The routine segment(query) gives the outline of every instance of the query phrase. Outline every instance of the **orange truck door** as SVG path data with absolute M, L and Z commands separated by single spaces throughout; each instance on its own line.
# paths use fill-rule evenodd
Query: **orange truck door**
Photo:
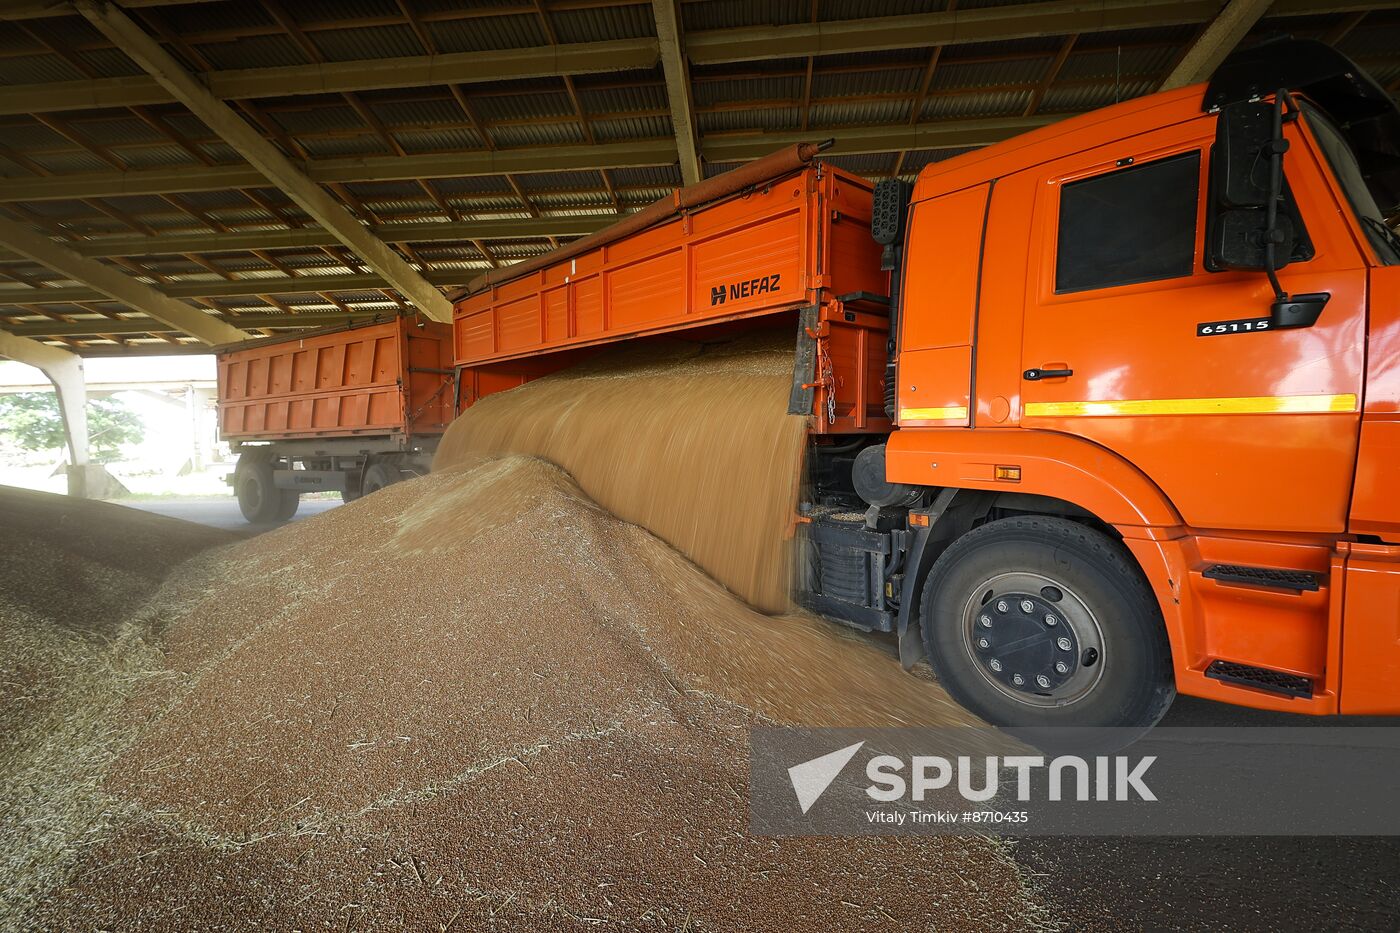
M 1280 279 L 1289 293 L 1330 292 L 1330 301 L 1312 327 L 1278 330 L 1258 326 L 1268 315 L 1272 293 L 1262 272 L 1208 272 L 1203 261 L 1210 149 L 1215 119 L 1206 116 L 1041 166 L 1035 208 L 1022 349 L 1022 426 L 1077 434 L 1109 447 L 1139 467 L 1163 489 L 1189 524 L 1200 528 L 1343 532 L 1355 460 L 1363 370 L 1365 267 L 1316 160 L 1293 124 L 1285 175 L 1306 234 Z
M 967 427 L 970 423 L 973 341 L 978 300 L 985 219 L 991 184 L 970 188 L 913 204 L 907 241 L 898 365 L 897 420 L 901 426 Z

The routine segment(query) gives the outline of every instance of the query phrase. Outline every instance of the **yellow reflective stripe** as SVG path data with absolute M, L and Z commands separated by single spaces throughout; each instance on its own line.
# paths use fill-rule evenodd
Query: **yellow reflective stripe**
M 949 406 L 947 407 L 907 408 L 900 408 L 900 420 L 967 420 L 969 410 L 967 406 Z
M 1212 398 L 1152 399 L 1105 401 L 1035 402 L 1024 405 L 1024 416 L 1029 417 L 1222 414 L 1316 413 L 1356 411 L 1358 398 L 1353 393 L 1333 395 L 1312 395 Z

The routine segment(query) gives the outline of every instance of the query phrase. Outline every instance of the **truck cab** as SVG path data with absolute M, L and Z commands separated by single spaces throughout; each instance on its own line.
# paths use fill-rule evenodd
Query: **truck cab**
M 1315 714 L 1400 712 L 1400 499 L 1394 488 L 1400 439 L 1400 241 L 1387 223 L 1400 205 L 1400 118 L 1389 96 L 1351 62 L 1320 43 L 1280 39 L 1231 58 L 1210 83 L 1118 104 L 925 169 L 909 193 L 889 184 L 874 197 L 899 201 L 893 352 L 895 430 L 854 464 L 855 487 L 875 511 L 911 502 L 905 534 L 887 549 L 902 571 L 887 587 L 906 665 L 926 653 L 953 696 L 994 723 L 1040 725 L 1135 725 L 1156 721 L 1176 691 L 1255 707 Z

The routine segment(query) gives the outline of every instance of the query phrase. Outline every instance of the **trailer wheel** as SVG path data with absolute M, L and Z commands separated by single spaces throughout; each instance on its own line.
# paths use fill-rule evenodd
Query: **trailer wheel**
M 240 510 L 246 520 L 255 524 L 267 524 L 288 519 L 296 510 L 299 497 L 295 491 L 277 489 L 274 484 L 272 460 L 268 456 L 258 455 L 251 456 L 245 453 L 241 456 L 235 472 L 235 487 Z
M 400 471 L 392 463 L 382 460 L 371 462 L 366 469 L 361 485 L 361 495 L 368 495 L 389 485 L 399 482 L 402 478 Z
M 1061 518 L 1025 516 L 997 520 L 967 533 L 952 544 L 931 569 L 922 599 L 922 625 L 927 653 L 940 682 L 958 702 L 991 724 L 1007 727 L 1110 727 L 1151 728 L 1165 713 L 1175 695 L 1169 647 L 1157 601 L 1129 555 L 1109 537 L 1089 527 Z

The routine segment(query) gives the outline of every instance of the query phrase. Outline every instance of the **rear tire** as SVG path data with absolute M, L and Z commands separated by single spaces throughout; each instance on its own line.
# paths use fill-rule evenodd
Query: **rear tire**
M 241 513 L 248 522 L 255 524 L 267 524 L 276 521 L 283 506 L 282 498 L 274 485 L 272 460 L 265 455 L 245 453 L 241 455 L 235 470 L 235 489 Z
M 402 478 L 400 471 L 389 462 L 381 460 L 370 463 L 367 467 L 361 485 L 361 494 L 366 496 L 387 486 L 399 482 Z
M 281 496 L 279 506 L 275 520 L 281 522 L 289 521 L 298 511 L 300 499 L 300 494 L 294 490 L 278 490 Z
M 1061 518 L 1022 516 L 993 521 L 962 536 L 943 553 L 930 571 L 920 607 L 925 648 L 940 682 L 957 702 L 992 724 L 1005 727 L 1125 727 L 1145 732 L 1163 716 L 1175 695 L 1169 645 L 1157 601 L 1130 555 L 1116 541 L 1089 527 Z

